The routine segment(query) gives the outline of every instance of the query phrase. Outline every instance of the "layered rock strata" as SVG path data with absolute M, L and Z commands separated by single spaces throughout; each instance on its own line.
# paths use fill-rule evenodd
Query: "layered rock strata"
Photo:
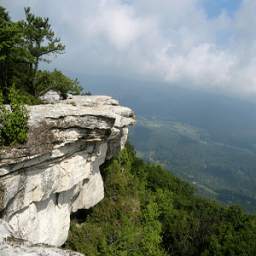
M 70 224 L 70 214 L 80 209 L 87 209 L 93 206 L 104 198 L 104 186 L 99 168 L 105 161 L 109 159 L 123 147 L 127 139 L 128 131 L 128 126 L 134 124 L 135 120 L 134 113 L 128 108 L 120 106 L 116 100 L 106 96 L 74 96 L 73 98 L 53 104 L 38 105 L 28 107 L 29 115 L 29 139 L 25 145 L 13 148 L 5 148 L 0 150 L 0 216 L 9 225 L 16 237 L 26 240 L 34 244 L 41 243 L 56 246 L 60 246 L 66 241 Z

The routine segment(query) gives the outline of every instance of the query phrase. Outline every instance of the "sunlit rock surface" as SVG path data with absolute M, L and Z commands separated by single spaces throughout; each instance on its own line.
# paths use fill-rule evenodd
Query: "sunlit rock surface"
M 82 254 L 74 252 L 67 250 L 63 250 L 56 248 L 44 245 L 34 245 L 30 242 L 15 238 L 15 235 L 13 231 L 6 222 L 0 219 L 0 255 L 3 256 L 82 256 Z
M 104 96 L 74 96 L 73 98 L 53 104 L 38 105 L 29 107 L 29 139 L 26 145 L 0 150 L 0 208 L 1 218 L 9 224 L 16 237 L 30 242 L 34 244 L 41 243 L 56 246 L 60 246 L 66 241 L 70 224 L 70 214 L 80 209 L 87 209 L 93 206 L 104 198 L 104 187 L 99 168 L 104 162 L 118 152 L 124 145 L 127 139 L 128 131 L 128 126 L 134 124 L 135 120 L 134 113 L 128 108 L 120 106 L 118 102 L 110 97 Z

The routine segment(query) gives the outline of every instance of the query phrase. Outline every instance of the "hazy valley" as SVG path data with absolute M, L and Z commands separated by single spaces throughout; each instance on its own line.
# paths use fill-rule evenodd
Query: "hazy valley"
M 246 148 L 230 145 L 215 141 L 211 137 L 209 133 L 205 130 L 182 123 L 173 121 L 139 118 L 136 126 L 132 131 L 130 137 L 130 141 L 136 148 L 140 156 L 147 161 L 156 162 L 163 165 L 170 170 L 176 175 L 190 182 L 195 185 L 200 195 L 208 196 L 229 204 L 239 204 L 249 211 L 255 211 L 256 202 L 255 197 L 256 190 L 255 186 L 256 178 L 255 172 L 256 160 L 256 153 Z
M 229 204 L 238 204 L 249 211 L 256 211 L 256 190 L 255 186 L 256 178 L 256 118 L 255 114 L 256 104 L 234 97 L 229 97 L 206 91 L 178 87 L 168 84 L 116 79 L 109 77 L 104 77 L 104 81 L 95 77 L 87 77 L 88 81 L 93 84 L 97 94 L 101 89 L 104 93 L 113 95 L 126 105 L 131 106 L 137 114 L 137 123 L 130 135 L 130 141 L 135 147 L 138 152 L 146 161 L 157 162 L 163 165 L 176 175 L 194 184 L 200 195 L 210 197 Z

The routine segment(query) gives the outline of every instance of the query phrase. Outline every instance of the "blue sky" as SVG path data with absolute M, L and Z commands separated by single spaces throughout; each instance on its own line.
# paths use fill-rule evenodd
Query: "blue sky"
M 256 79 L 255 75 L 256 65 L 256 0 L 100 0 L 96 1 L 86 0 L 18 0 L 2 0 L 1 3 L 7 8 L 14 19 L 19 19 L 23 17 L 23 6 L 31 6 L 33 11 L 38 15 L 49 17 L 54 30 L 66 45 L 66 53 L 54 60 L 49 67 L 84 74 L 108 75 L 167 82 L 171 87 L 172 84 L 207 89 L 246 97 L 251 96 L 256 97 Z
M 221 14 L 220 13 L 224 11 L 228 13 L 228 15 L 233 16 L 239 9 L 241 5 L 242 1 L 240 0 L 203 0 L 202 6 L 205 8 L 209 17 L 212 18 L 217 16 Z

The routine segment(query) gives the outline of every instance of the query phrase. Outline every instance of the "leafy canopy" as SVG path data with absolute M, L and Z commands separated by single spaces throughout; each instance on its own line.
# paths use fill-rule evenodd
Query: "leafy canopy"
M 173 255 L 184 256 L 200 256 L 245 255 L 252 256 L 256 255 L 256 217 L 245 214 L 238 206 L 224 207 L 212 201 L 196 197 L 193 193 L 194 189 L 188 184 L 175 177 L 168 171 L 158 165 L 146 163 L 136 157 L 135 153 L 131 146 L 127 146 L 115 159 L 104 165 L 101 171 L 104 178 L 105 190 L 105 199 L 89 211 L 82 211 L 74 215 L 68 239 L 65 247 L 81 252 L 88 256 L 108 255 L 119 256 L 127 255 L 136 256 L 148 255 L 157 256 Z

